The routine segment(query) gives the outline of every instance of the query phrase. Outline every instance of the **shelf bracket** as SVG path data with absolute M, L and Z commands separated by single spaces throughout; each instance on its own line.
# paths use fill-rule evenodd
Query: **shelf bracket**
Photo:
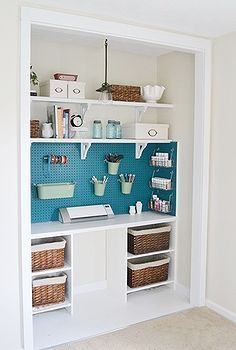
M 135 157 L 136 159 L 140 159 L 141 156 L 143 152 L 147 145 L 147 143 L 143 143 L 139 142 L 141 143 L 136 143 L 135 146 Z
M 91 145 L 91 143 L 87 142 L 81 142 L 81 160 L 85 160 L 87 156 L 88 150 L 90 149 Z
M 91 105 L 91 103 L 81 103 L 81 107 L 82 111 L 81 111 L 84 118 L 85 113 L 90 109 Z
M 147 106 L 143 106 L 141 107 L 136 107 L 135 110 L 135 119 L 136 123 L 139 122 L 141 122 L 142 113 L 145 113 L 148 107 Z

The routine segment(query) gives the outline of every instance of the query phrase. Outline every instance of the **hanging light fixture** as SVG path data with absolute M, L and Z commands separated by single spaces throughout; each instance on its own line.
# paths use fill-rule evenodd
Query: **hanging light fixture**
M 107 102 L 112 101 L 112 86 L 108 84 L 107 79 L 107 53 L 108 41 L 109 40 L 105 39 L 105 45 L 104 43 L 105 49 L 105 81 L 100 88 L 95 91 L 100 92 L 100 96 L 99 99 L 103 101 L 103 102 Z

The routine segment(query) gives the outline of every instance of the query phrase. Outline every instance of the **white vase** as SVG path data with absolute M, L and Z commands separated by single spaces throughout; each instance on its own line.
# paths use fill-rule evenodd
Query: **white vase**
M 43 123 L 42 126 L 42 137 L 45 138 L 51 138 L 53 136 L 53 132 L 52 123 Z

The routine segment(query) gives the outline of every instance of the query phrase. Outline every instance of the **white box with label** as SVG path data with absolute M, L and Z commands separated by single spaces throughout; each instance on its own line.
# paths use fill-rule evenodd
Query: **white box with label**
M 86 98 L 85 97 L 85 82 L 72 81 L 68 81 L 68 98 L 73 99 L 73 98 L 78 99 Z
M 160 140 L 167 140 L 168 138 L 168 133 L 169 125 L 167 124 L 161 124 L 141 123 L 126 123 L 122 125 L 122 136 L 123 138 L 132 139 L 142 139 L 147 140 L 151 139 Z
M 40 95 L 43 96 L 53 97 L 62 98 L 67 98 L 67 86 L 68 82 L 59 80 L 50 79 L 49 81 L 45 82 L 40 84 Z

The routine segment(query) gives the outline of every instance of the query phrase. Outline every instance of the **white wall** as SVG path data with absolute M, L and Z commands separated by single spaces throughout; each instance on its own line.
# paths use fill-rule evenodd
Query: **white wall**
M 178 158 L 178 193 L 177 197 L 178 201 L 178 226 L 177 243 L 178 247 L 177 272 L 177 281 L 186 288 L 190 287 L 191 242 L 192 208 L 192 172 L 193 140 L 194 100 L 194 55 L 178 52 L 174 52 L 158 57 L 158 83 L 166 87 L 163 97 L 163 102 L 170 102 L 174 104 L 174 110 L 159 111 L 158 122 L 166 123 L 170 123 L 170 139 L 177 140 L 179 149 Z
M 46 81 L 57 72 L 74 73 L 79 75 L 79 81 L 86 81 L 85 98 L 99 98 L 99 94 L 96 91 L 104 81 L 104 51 L 103 40 L 101 47 L 82 45 L 81 40 L 77 43 L 66 42 L 65 37 L 61 42 L 59 37 L 56 39 L 46 39 L 44 34 L 44 40 L 37 38 L 32 40 L 31 63 L 38 75 L 40 82 Z M 156 84 L 157 70 L 157 60 L 155 56 L 151 55 L 139 55 L 112 49 L 112 38 L 108 46 L 108 82 L 111 84 L 121 84 L 139 86 L 144 86 L 148 84 Z M 105 127 L 108 119 L 116 119 L 122 122 L 131 122 L 135 120 L 135 112 L 134 108 L 116 108 L 107 106 L 104 108 L 101 106 L 92 106 L 90 110 L 86 113 L 84 126 L 89 127 L 89 134 L 84 134 L 84 138 L 91 136 L 92 122 L 95 118 L 103 120 L 103 131 L 105 137 Z M 32 119 L 39 119 L 44 122 L 46 118 L 46 104 L 32 104 Z M 156 116 L 157 114 L 155 109 L 149 109 L 145 114 L 143 118 L 143 122 L 156 122 Z M 79 106 L 74 105 L 70 105 L 72 114 L 80 112 Z
M 235 268 L 236 264 L 235 259 L 236 236 L 235 227 L 235 212 L 236 208 L 235 201 L 236 196 L 235 177 L 236 172 L 235 157 L 236 123 L 235 100 L 236 91 L 235 87 L 236 81 L 236 33 L 234 33 L 215 40 L 213 52 L 213 74 L 212 109 L 211 142 L 211 147 L 210 190 L 209 223 L 208 258 L 207 298 L 212 302 L 234 313 L 235 321 L 236 319 L 236 275 Z
M 18 38 L 18 14 L 17 1 L 6 1 L 2 4 L 0 14 L 0 38 L 1 46 L 0 65 L 1 79 L 0 98 L 1 112 L 0 116 L 1 122 L 1 128 L 0 147 L 2 156 L 0 176 L 1 181 L 0 198 L 0 223 L 1 243 L 0 264 L 1 268 L 0 299 L 0 348 L 12 350 L 20 349 L 21 345 L 20 332 L 20 314 L 19 291 L 19 248 L 18 213 L 17 196 L 18 198 L 18 156 L 17 152 L 18 144 L 18 130 L 19 120 L 18 91 L 19 75 L 18 71 L 19 61 Z

